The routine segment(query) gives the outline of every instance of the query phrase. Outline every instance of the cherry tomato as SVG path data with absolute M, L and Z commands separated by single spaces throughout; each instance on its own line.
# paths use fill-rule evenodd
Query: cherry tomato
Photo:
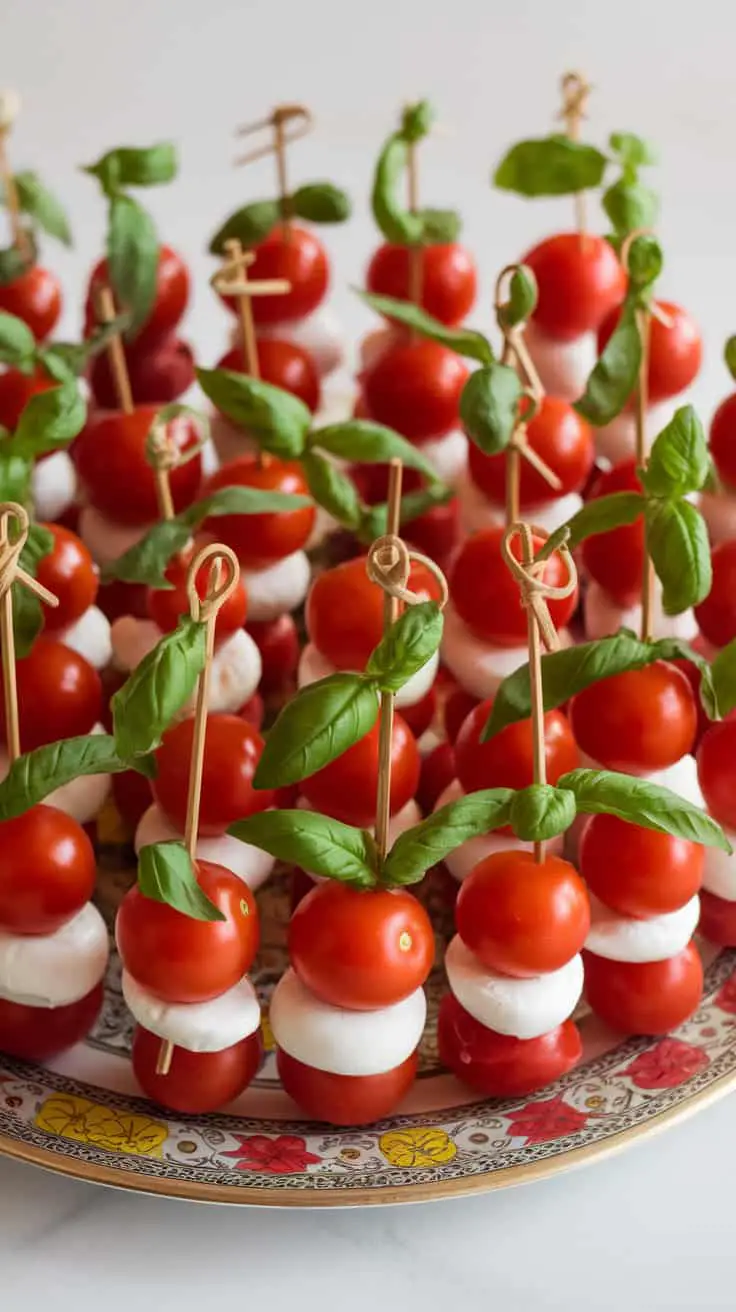
M 305 619 L 308 635 L 321 654 L 338 669 L 361 671 L 383 635 L 383 591 L 370 580 L 366 571 L 366 556 L 362 555 L 325 571 L 314 580 L 307 597 Z M 438 599 L 437 582 L 425 565 L 413 563 L 408 582 L 409 588 L 428 599 Z
M 488 788 L 503 787 L 522 789 L 533 783 L 533 733 L 530 719 L 511 724 L 487 742 L 481 742 L 481 735 L 490 714 L 494 699 L 488 699 L 476 706 L 463 723 L 455 743 L 455 755 L 458 779 L 466 793 Z M 548 783 L 554 785 L 562 775 L 579 766 L 579 754 L 569 723 L 562 712 L 554 709 L 544 715 L 545 760 Z
M 716 647 L 725 647 L 736 635 L 736 538 L 718 543 L 712 550 L 712 582 L 709 594 L 695 609 L 695 615 L 702 633 L 707 640 Z
M 506 529 L 499 526 L 479 531 L 469 537 L 456 558 L 449 580 L 451 599 L 460 617 L 476 635 L 487 642 L 501 646 L 523 645 L 527 639 L 527 614 L 522 604 L 519 588 L 502 556 L 501 543 Z M 557 629 L 565 626 L 571 618 L 577 603 L 577 588 L 570 597 L 549 602 L 550 615 Z M 562 586 L 567 576 L 565 565 L 558 554 L 553 554 L 544 566 L 543 578 L 549 585 Z M 545 538 L 535 534 L 532 542 L 536 553 Z M 515 539 L 512 550 L 518 559 L 520 550 L 519 540 Z
M 697 753 L 698 780 L 708 810 L 719 823 L 736 830 L 736 721 L 730 719 L 713 724 L 704 734 Z
M 420 305 L 428 314 L 450 326 L 460 323 L 471 310 L 476 298 L 477 276 L 475 264 L 468 250 L 457 243 L 447 243 L 420 247 L 421 279 Z M 402 300 L 410 299 L 410 268 L 412 253 L 408 247 L 384 242 L 371 257 L 366 276 L 366 284 L 369 291 Z
M 711 421 L 709 440 L 710 451 L 720 479 L 730 488 L 736 487 L 736 392 L 734 392 L 719 405 Z M 0 422 L 6 423 L 2 417 L 2 393 L 0 390 Z M 2 384 L 2 379 L 0 379 L 0 389 Z
M 607 678 L 575 695 L 569 705 L 569 715 L 573 733 L 580 749 L 605 768 L 632 774 L 647 774 L 664 769 L 678 761 L 691 750 L 697 726 L 697 716 L 692 689 L 685 675 L 668 662 L 656 661 L 651 665 Z
M 445 733 L 450 743 L 454 744 L 461 729 L 469 714 L 479 704 L 478 699 L 461 688 L 456 688 L 446 699 L 444 707 L 444 723 Z
M 433 722 L 436 710 L 437 699 L 434 688 L 432 685 L 426 694 L 418 701 L 402 708 L 402 715 L 417 740 L 420 739 Z
M 156 1068 L 161 1042 L 160 1038 L 141 1026 L 136 1026 L 131 1054 L 134 1073 L 145 1095 L 159 1105 L 187 1115 L 216 1111 L 237 1097 L 251 1082 L 261 1064 L 262 1046 L 259 1030 L 232 1046 L 213 1052 L 194 1052 L 175 1046 L 170 1068 L 166 1075 L 158 1074 Z
M 554 488 L 523 458 L 520 463 L 519 505 L 523 509 L 581 489 L 584 485 L 593 466 L 595 452 L 591 428 L 568 402 L 553 396 L 545 396 L 536 415 L 527 424 L 526 435 L 529 446 L 560 479 L 561 487 Z M 492 501 L 503 504 L 505 500 L 507 453 L 490 456 L 485 454 L 471 441 L 468 452 L 469 471 L 472 481 Z
M 469 374 L 466 364 L 451 350 L 433 341 L 419 339 L 400 343 L 384 352 L 362 377 L 363 391 L 369 413 L 373 419 L 393 428 L 414 442 L 423 442 L 441 437 L 459 426 L 459 408 L 460 396 Z
M 247 626 L 247 630 L 255 642 L 261 655 L 262 665 L 261 690 L 266 695 L 280 691 L 290 686 L 295 680 L 299 661 L 300 649 L 299 637 L 294 620 L 290 614 L 285 614 L 272 621 L 251 621 Z
M 0 823 L 0 927 L 17 934 L 42 935 L 53 933 L 77 914 L 91 897 L 95 887 L 96 869 L 94 850 L 84 830 L 74 819 L 52 806 L 36 805 L 17 817 Z
M 189 614 L 190 608 L 187 586 L 188 571 L 196 549 L 174 557 L 165 571 L 165 577 L 174 586 L 169 589 L 149 589 L 147 603 L 149 616 L 164 633 L 174 631 L 182 615 Z M 243 580 L 239 579 L 236 587 L 217 612 L 215 630 L 216 642 L 220 643 L 244 626 L 247 610 L 247 594 Z M 196 586 L 198 595 L 204 599 L 207 592 L 211 562 L 207 562 L 197 571 Z
M 235 550 L 242 565 L 249 569 L 266 568 L 305 546 L 313 529 L 316 513 L 315 505 L 311 504 L 298 510 L 246 515 L 220 515 L 205 523 L 204 530 Z M 272 492 L 309 496 L 309 489 L 298 462 L 284 461 L 269 455 L 245 455 L 225 464 L 207 480 L 205 495 L 230 486 L 246 486 Z
M 53 545 L 49 554 L 40 560 L 36 573 L 37 581 L 54 593 L 60 602 L 56 608 L 42 603 L 45 630 L 52 631 L 66 628 L 80 618 L 96 600 L 98 589 L 98 576 L 93 559 L 87 547 L 76 534 L 58 524 L 48 523 L 41 526 L 53 535 Z
M 127 892 L 118 909 L 115 934 L 119 952 L 125 968 L 141 986 L 168 1002 L 196 1003 L 209 1001 L 237 984 L 251 965 L 258 947 L 259 928 L 257 907 L 252 892 L 245 883 L 230 871 L 215 863 L 199 860 L 195 864 L 196 879 L 205 894 L 224 915 L 224 919 L 217 921 L 196 920 L 163 903 L 144 896 L 136 884 Z
M 135 335 L 135 346 L 141 349 L 155 347 L 172 332 L 183 316 L 187 306 L 189 295 L 189 275 L 186 265 L 178 254 L 167 245 L 159 246 L 155 301 L 148 318 Z M 91 272 L 85 308 L 85 335 L 89 334 L 97 322 L 95 310 L 95 297 L 98 289 L 109 286 L 107 260 L 100 260 Z
M 288 947 L 291 963 L 303 983 L 323 1002 L 352 1010 L 374 1010 L 398 1003 L 422 986 L 430 972 L 434 957 L 434 934 L 424 907 L 406 889 L 360 891 L 330 879 L 315 887 L 300 903 L 289 924 Z
M 649 340 L 648 399 L 652 405 L 675 396 L 689 387 L 699 372 L 702 358 L 702 340 L 698 329 L 688 312 L 672 302 L 655 300 L 654 306 L 666 316 L 669 322 L 664 324 L 656 316 L 651 316 Z M 598 348 L 600 353 L 612 334 L 619 317 L 620 309 L 614 309 L 607 316 L 598 331 Z
M 209 714 L 207 718 L 199 829 L 200 834 L 207 836 L 221 835 L 236 820 L 268 808 L 273 802 L 273 790 L 254 790 L 252 781 L 263 747 L 263 739 L 254 727 L 236 715 Z M 158 773 L 152 784 L 155 799 L 173 826 L 184 833 L 194 720 L 189 718 L 174 725 L 166 732 L 156 754 Z
M 295 395 L 314 413 L 318 409 L 321 397 L 320 379 L 311 355 L 301 347 L 289 341 L 272 338 L 260 338 L 257 345 L 259 373 L 264 382 Z M 218 361 L 217 368 L 240 373 L 247 373 L 242 346 L 236 345 Z
M 533 318 L 538 327 L 551 337 L 563 341 L 572 341 L 596 329 L 609 312 L 623 302 L 627 284 L 626 275 L 610 243 L 603 238 L 589 234 L 563 233 L 544 240 L 524 256 L 523 263 L 530 267 L 535 275 L 538 287 L 538 300 Z
M 131 833 L 134 833 L 143 815 L 153 802 L 153 797 L 150 781 L 134 769 L 112 774 L 112 794 L 117 811 Z
M 417 791 L 417 798 L 422 812 L 426 815 L 431 813 L 441 795 L 454 780 L 456 773 L 454 751 L 450 742 L 441 742 L 426 756 L 422 758 L 420 780 Z
M 634 604 L 641 595 L 644 561 L 644 522 L 642 514 L 634 523 L 591 536 L 584 540 L 581 548 L 583 562 L 588 573 L 621 607 Z M 642 486 L 636 472 L 636 460 L 632 458 L 621 462 L 599 476 L 592 485 L 589 500 L 620 492 L 642 492 Z
M 99 1015 L 104 997 L 104 986 L 101 981 L 82 999 L 72 1004 L 51 1008 L 27 1005 L 0 998 L 0 1051 L 23 1060 L 43 1062 L 74 1046 L 88 1035 Z
M 700 894 L 700 910 L 699 931 L 705 938 L 718 945 L 726 947 L 736 946 L 736 902 L 728 901 L 710 893 L 703 889 Z
M 252 302 L 253 316 L 257 325 L 266 325 L 303 319 L 318 307 L 326 295 L 329 284 L 329 266 L 325 248 L 312 232 L 291 223 L 286 227 L 278 224 L 267 237 L 253 248 L 255 259 L 247 272 L 251 281 L 286 279 L 291 285 L 291 290 L 285 294 L 266 295 L 254 297 Z M 221 295 L 221 299 L 234 313 L 238 312 L 236 298 Z
M 284 1090 L 310 1119 L 345 1126 L 369 1124 L 384 1118 L 402 1101 L 414 1082 L 417 1069 L 417 1054 L 412 1054 L 398 1066 L 386 1072 L 368 1076 L 346 1076 L 318 1070 L 299 1061 L 282 1050 L 277 1049 L 277 1068 Z
M 240 707 L 237 713 L 239 717 L 243 719 L 250 724 L 257 730 L 261 729 L 265 715 L 265 706 L 263 698 L 259 692 L 255 692 L 244 705 Z
M 704 851 L 700 844 L 643 828 L 612 815 L 601 814 L 590 817 L 583 830 L 579 850 L 579 868 L 590 889 L 607 906 L 625 916 L 644 918 L 672 912 L 685 905 L 700 889 L 704 862 Z
M 9 368 L 0 374 L 0 425 L 12 432 L 16 429 L 22 413 L 31 398 L 57 385 L 41 366 L 36 366 L 31 374 L 25 374 L 20 369 Z
M 116 579 L 106 583 L 100 583 L 96 603 L 111 623 L 116 619 L 130 615 L 140 619 L 148 618 L 148 587 L 142 584 L 130 584 Z
M 346 823 L 369 828 L 375 821 L 378 775 L 379 726 L 377 722 L 368 733 L 333 762 L 302 782 L 303 794 L 314 809 Z M 392 815 L 398 813 L 415 796 L 419 781 L 420 759 L 415 739 L 402 717 L 395 713 L 393 724 L 391 762 L 390 810 Z
M 41 634 L 35 641 L 28 655 L 16 663 L 16 671 L 19 711 L 21 748 L 25 752 L 51 742 L 88 733 L 100 719 L 102 700 L 100 675 L 83 657 L 56 639 Z M 0 697 L 0 729 L 5 735 L 6 727 L 4 701 Z
M 694 699 L 697 717 L 697 727 L 692 752 L 696 753 L 704 734 L 712 723 L 706 712 L 702 702 L 701 694 L 702 672 L 695 663 L 684 658 L 677 658 L 670 661 L 673 665 L 684 673 L 690 684 Z
M 141 348 L 139 341 L 123 345 L 133 400 L 138 405 L 154 404 L 158 406 L 172 402 L 182 396 L 195 381 L 194 353 L 188 343 L 172 333 L 150 347 L 145 342 Z M 88 371 L 90 388 L 97 406 L 104 409 L 117 409 L 119 405 L 118 392 L 107 352 L 103 351 L 91 361 Z
M 701 1000 L 703 987 L 703 971 L 700 957 L 694 944 L 690 943 L 682 952 L 666 960 L 644 963 L 625 963 L 606 959 L 588 951 L 584 952 L 585 988 L 587 999 L 592 1009 L 611 1028 L 627 1034 L 656 1034 L 665 1033 L 679 1026 L 695 1011 Z
M 0 310 L 16 316 L 25 322 L 38 342 L 47 338 L 55 326 L 60 316 L 62 307 L 62 293 L 60 281 L 55 274 L 36 264 L 10 282 L 0 285 Z
M 582 1045 L 578 1029 L 572 1020 L 568 1020 L 546 1034 L 534 1039 L 524 1040 L 501 1034 L 482 1025 L 463 1008 L 452 994 L 448 992 L 442 1000 L 438 1014 L 437 1037 L 440 1062 L 452 1071 L 456 1078 L 487 1097 L 511 1097 L 531 1093 L 558 1079 L 577 1064 L 582 1054 Z
M 455 496 L 443 504 L 434 506 L 419 516 L 407 522 L 403 530 L 408 543 L 432 559 L 445 571 L 449 567 L 462 535 L 460 516 L 460 504 Z
M 73 456 L 79 477 L 86 490 L 89 501 L 100 513 L 121 524 L 143 524 L 157 520 L 159 516 L 154 473 L 145 456 L 146 441 L 157 413 L 156 406 L 141 406 L 129 414 L 117 411 L 93 416 L 75 442 Z M 175 511 L 181 511 L 193 501 L 198 491 L 201 478 L 201 459 L 199 454 L 170 472 L 169 478 Z M 194 425 L 184 417 L 170 422 L 169 432 L 179 451 L 188 451 L 199 439 Z

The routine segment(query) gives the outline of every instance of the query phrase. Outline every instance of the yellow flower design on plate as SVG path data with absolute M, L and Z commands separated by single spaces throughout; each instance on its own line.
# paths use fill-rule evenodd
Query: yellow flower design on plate
M 419 1167 L 449 1162 L 457 1154 L 457 1147 L 445 1131 L 437 1127 L 428 1126 L 387 1132 L 379 1138 L 379 1148 L 391 1165 L 399 1167 Z
M 53 1135 L 113 1151 L 139 1156 L 160 1157 L 163 1144 L 168 1135 L 168 1125 L 145 1116 L 126 1113 L 82 1098 L 69 1095 L 51 1095 L 41 1106 L 35 1119 L 37 1127 Z

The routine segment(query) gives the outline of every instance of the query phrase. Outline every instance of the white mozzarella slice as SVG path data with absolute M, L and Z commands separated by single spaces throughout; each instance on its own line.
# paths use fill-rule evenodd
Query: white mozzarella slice
M 487 498 L 471 479 L 467 469 L 455 486 L 460 506 L 461 525 L 467 534 L 504 524 L 506 516 L 503 504 L 494 502 Z M 583 502 L 578 493 L 572 492 L 551 500 L 525 508 L 524 517 L 526 521 L 551 533 L 569 520 L 582 506 Z
M 736 494 L 724 491 L 700 493 L 698 501 L 699 508 L 706 522 L 710 540 L 713 545 L 736 538 Z
M 46 804 L 66 813 L 82 825 L 91 823 L 100 812 L 107 798 L 112 777 L 108 774 L 79 777 L 53 791 L 44 800 Z M 10 768 L 9 758 L 4 748 L 0 748 L 0 780 L 5 778 Z M 98 723 L 89 731 L 94 734 L 106 734 L 104 726 Z
M 597 582 L 591 580 L 586 588 L 583 600 L 584 625 L 586 637 L 592 641 L 614 634 L 623 626 L 638 632 L 641 627 L 641 603 L 626 607 L 620 607 Z M 694 613 L 691 609 L 675 616 L 664 615 L 661 603 L 661 588 L 654 588 L 652 619 L 652 633 L 655 638 L 676 637 L 684 641 L 691 641 L 697 633 L 698 628 Z
M 344 423 L 352 417 L 359 390 L 351 380 L 342 379 L 333 384 L 323 388 L 320 406 L 314 417 L 313 428 L 321 428 L 337 423 Z M 348 463 L 338 461 L 339 464 Z
M 576 955 L 561 968 L 537 977 L 519 979 L 488 970 L 464 944 L 458 935 L 453 938 L 446 950 L 445 965 L 451 990 L 464 1009 L 481 1024 L 499 1033 L 522 1039 L 532 1039 L 547 1033 L 572 1015 L 581 996 L 583 985 L 583 968 L 581 955 Z
M 251 621 L 268 622 L 297 609 L 305 599 L 309 586 L 311 574 L 309 561 L 304 551 L 296 551 L 273 565 L 261 570 L 242 570 L 242 578 L 248 594 L 248 617 Z
M 468 439 L 462 430 L 456 429 L 445 435 L 434 440 L 417 444 L 421 453 L 433 468 L 438 478 L 450 487 L 454 487 L 462 477 L 467 465 Z M 406 530 L 409 537 L 410 524 Z
M 726 836 L 734 850 L 731 854 L 713 847 L 705 847 L 704 854 L 703 888 L 713 895 L 730 902 L 736 902 L 736 831 L 723 827 Z
M 81 655 L 97 670 L 102 670 L 110 663 L 112 656 L 111 625 L 109 620 L 97 606 L 91 605 L 76 622 L 55 634 L 58 639 Z
M 586 949 L 603 958 L 620 962 L 639 963 L 665 960 L 680 953 L 688 945 L 697 925 L 700 912 L 700 903 L 697 894 L 676 911 L 640 919 L 623 916 L 607 907 L 594 896 L 590 895 L 591 925 L 585 944 Z
M 596 361 L 596 342 L 594 333 L 588 334 L 572 342 L 561 342 L 548 336 L 531 321 L 525 329 L 525 342 L 539 374 L 544 390 L 550 394 L 572 402 L 582 395 L 588 377 Z
M 58 1007 L 72 1004 L 84 998 L 104 976 L 109 955 L 109 940 L 104 920 L 92 903 L 87 903 L 75 917 L 54 933 L 46 935 L 16 935 L 0 929 L 0 997 L 21 1004 L 42 1007 Z
M 162 1039 L 167 1040 L 176 1046 L 192 1052 L 217 1052 L 238 1043 L 259 1029 L 261 1016 L 259 1003 L 253 986 L 247 977 L 215 999 L 201 1004 L 175 1004 L 165 1002 L 141 986 L 127 971 L 122 971 L 122 989 L 125 1002 L 138 1024 Z
M 261 679 L 262 665 L 259 649 L 251 636 L 244 630 L 237 630 L 223 641 L 216 649 L 211 668 L 208 702 L 208 710 L 212 713 L 234 713 L 247 702 L 256 690 Z M 133 670 L 156 645 L 163 634 L 152 620 L 141 620 L 131 616 L 124 616 L 114 621 L 111 627 L 113 662 L 117 669 L 127 672 Z M 185 718 L 194 712 L 195 695 L 182 709 L 179 718 Z
M 512 834 L 489 833 L 466 841 L 445 857 L 444 863 L 454 878 L 460 883 L 464 881 L 479 862 L 494 853 L 513 849 L 525 851 L 533 851 L 533 843 L 521 841 Z M 456 779 L 445 789 L 436 802 L 435 811 L 462 798 L 465 794 L 460 782 Z M 546 848 L 549 855 L 561 855 L 564 844 L 564 834 L 547 841 Z
M 152 620 L 126 615 L 115 619 L 111 626 L 112 663 L 116 669 L 126 673 L 132 671 L 152 651 L 163 635 L 157 624 Z
M 636 455 L 636 418 L 634 409 L 625 409 L 608 424 L 594 430 L 597 455 L 599 459 L 609 464 L 615 465 Z M 670 420 L 681 401 L 678 397 L 677 403 L 667 402 L 651 407 L 647 413 L 645 441 L 647 452 L 651 447 L 654 439 Z
M 481 700 L 494 695 L 503 680 L 528 661 L 528 646 L 502 647 L 493 645 L 476 636 L 459 616 L 450 602 L 444 612 L 444 625 L 441 653 L 442 660 L 463 688 Z M 572 641 L 569 632 L 563 629 L 558 634 L 561 646 L 568 647 Z
M 120 524 L 109 519 L 91 505 L 85 505 L 80 512 L 77 532 L 98 565 L 103 566 L 111 563 L 137 544 L 150 528 L 151 524 L 137 525 Z
M 351 1011 L 330 1005 L 315 997 L 301 982 L 293 969 L 289 969 L 279 982 L 271 998 L 269 1020 L 276 1044 L 296 1060 L 315 1069 L 347 1076 L 368 1076 L 384 1073 L 402 1064 L 415 1050 L 421 1038 L 426 1018 L 426 1001 L 423 989 L 418 989 L 401 1002 L 392 1006 L 371 1011 Z
M 36 462 L 32 470 L 31 486 L 36 518 L 42 521 L 55 521 L 74 503 L 77 491 L 76 469 L 67 450 L 58 450 L 42 460 Z
M 426 696 L 434 682 L 439 664 L 439 653 L 435 653 L 403 686 L 395 695 L 395 706 L 397 710 L 414 705 Z M 297 675 L 298 688 L 302 688 L 336 673 L 336 668 L 319 651 L 314 644 L 309 643 L 302 649 Z
M 269 876 L 274 866 L 274 858 L 269 854 L 237 839 L 226 833 L 220 836 L 198 838 L 196 853 L 197 859 L 206 860 L 224 866 L 254 890 L 260 887 Z M 169 821 L 157 804 L 153 803 L 143 814 L 136 830 L 134 844 L 136 854 L 144 847 L 154 843 L 178 840 L 183 842 L 183 836 Z
M 337 370 L 344 363 L 346 334 L 337 316 L 329 306 L 323 305 L 304 318 L 297 320 L 285 320 L 267 325 L 259 325 L 256 335 L 290 341 L 307 351 L 312 358 L 320 376 L 325 377 Z

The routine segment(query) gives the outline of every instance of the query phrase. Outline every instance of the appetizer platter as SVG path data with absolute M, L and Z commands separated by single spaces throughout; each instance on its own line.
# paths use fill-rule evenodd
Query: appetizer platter
M 201 358 L 185 336 L 190 277 L 184 257 L 163 242 L 140 195 L 178 175 L 174 145 L 113 148 L 85 169 L 106 207 L 106 244 L 80 297 L 80 341 L 54 339 L 65 291 L 38 259 L 42 239 L 73 240 L 64 209 L 35 173 L 15 171 L 12 130 L 19 99 L 0 95 L 0 169 L 9 240 L 0 262 L 0 1152 L 94 1182 L 200 1200 L 265 1205 L 364 1205 L 438 1198 L 524 1182 L 602 1156 L 699 1109 L 736 1086 L 736 411 L 729 394 L 705 427 L 685 397 L 701 366 L 701 334 L 686 309 L 669 297 L 649 142 L 630 132 L 613 133 L 603 149 L 582 139 L 589 88 L 575 73 L 563 77 L 557 130 L 513 145 L 494 166 L 493 186 L 524 198 L 558 196 L 571 226 L 509 256 L 476 329 L 477 270 L 454 210 L 425 207 L 421 144 L 435 125 L 428 102 L 403 106 L 379 149 L 365 188 L 380 237 L 356 292 L 377 316 L 371 332 L 350 344 L 330 306 L 329 225 L 348 221 L 355 204 L 332 180 L 293 184 L 315 122 L 308 106 L 286 103 L 240 130 L 249 147 L 237 164 L 274 157 L 274 196 L 246 200 L 210 237 L 211 291 L 222 303 L 222 340 Z M 736 338 L 724 353 L 736 377 Z

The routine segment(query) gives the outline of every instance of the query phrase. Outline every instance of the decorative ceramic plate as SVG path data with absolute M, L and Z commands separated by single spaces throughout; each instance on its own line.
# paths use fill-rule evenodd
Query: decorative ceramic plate
M 334 1130 L 302 1120 L 278 1083 L 267 1019 L 263 1021 L 266 1056 L 259 1075 L 247 1092 L 224 1112 L 204 1118 L 171 1116 L 137 1094 L 128 1058 L 132 1023 L 121 996 L 117 961 L 110 967 L 103 1013 L 88 1041 L 48 1066 L 38 1067 L 0 1056 L 0 1152 L 87 1181 L 203 1201 L 278 1206 L 344 1206 L 418 1201 L 464 1194 L 528 1181 L 601 1157 L 698 1110 L 736 1085 L 736 951 L 708 955 L 704 999 L 693 1019 L 665 1039 L 619 1040 L 588 1015 L 581 1018 L 585 1057 L 573 1072 L 533 1097 L 479 1102 L 438 1066 L 433 1022 L 445 982 L 439 968 L 428 984 L 430 1018 L 422 1048 L 420 1075 L 410 1098 L 393 1117 L 363 1130 Z M 265 928 L 256 981 L 264 1005 L 285 964 L 284 931 L 289 913 L 288 884 L 282 876 L 258 894 Z M 451 912 L 442 882 L 434 878 L 425 894 L 441 941 L 451 930 Z M 122 887 L 131 877 L 108 872 L 103 876 L 101 902 L 111 921 Z

